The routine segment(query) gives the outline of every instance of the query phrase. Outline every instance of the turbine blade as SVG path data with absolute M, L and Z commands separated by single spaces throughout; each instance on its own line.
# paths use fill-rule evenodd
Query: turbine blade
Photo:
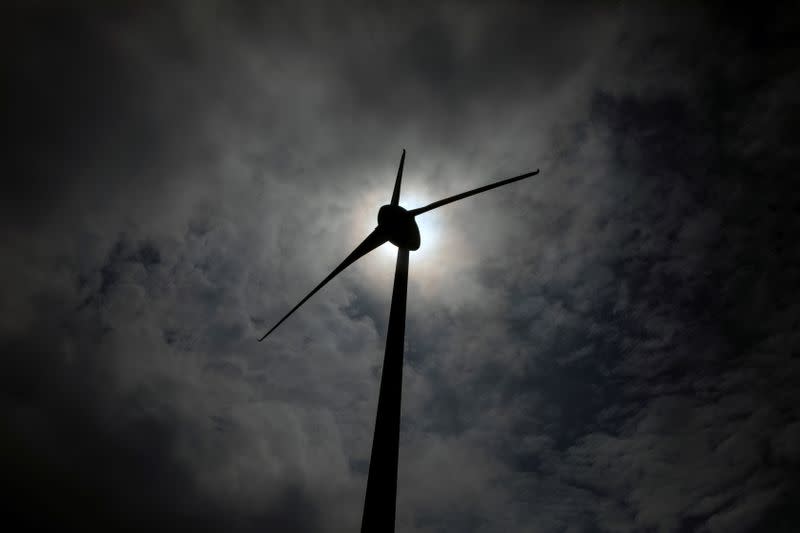
M 391 200 L 391 205 L 399 205 L 399 200 L 401 184 L 403 170 L 405 157 L 406 153 L 405 149 L 403 149 L 395 184 Z
M 388 239 L 378 227 L 372 233 L 368 235 L 362 243 L 358 245 L 352 253 L 340 264 L 321 282 L 293 308 L 271 328 L 268 332 L 257 340 L 261 342 L 299 308 L 305 302 L 332 279 L 346 268 L 357 260 L 376 248 L 388 241 Z
M 414 216 L 456 201 L 505 185 L 533 176 L 539 173 L 538 169 L 535 171 L 531 172 L 507 179 L 488 185 L 465 192 L 460 194 L 445 198 L 422 207 L 411 210 L 408 212 Z

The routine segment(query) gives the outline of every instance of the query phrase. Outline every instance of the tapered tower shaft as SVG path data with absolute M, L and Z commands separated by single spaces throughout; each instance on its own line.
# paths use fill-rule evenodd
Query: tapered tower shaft
M 399 247 L 397 258 L 384 360 L 382 372 L 373 442 L 361 528 L 362 533 L 394 533 L 401 404 L 403 360 L 409 250 Z

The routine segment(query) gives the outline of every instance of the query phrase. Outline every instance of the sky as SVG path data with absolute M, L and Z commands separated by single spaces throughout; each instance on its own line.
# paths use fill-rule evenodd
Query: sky
M 538 176 L 421 215 L 422 246 L 410 259 L 396 527 L 399 533 L 797 531 L 800 469 L 800 251 L 791 245 L 800 229 L 800 197 L 796 191 L 800 43 L 795 13 L 782 4 L 733 8 L 731 3 L 541 2 L 332 3 L 187 1 L 154 5 L 137 2 L 16 2 L 2 16 L 3 122 L 8 138 L 0 206 L 0 441 L 6 518 L 39 530 L 358 531 L 361 517 L 396 254 L 389 243 L 351 266 L 262 343 L 256 340 L 335 266 L 374 228 L 377 209 L 389 200 L 402 148 L 407 150 L 401 204 L 409 208 L 539 167 Z

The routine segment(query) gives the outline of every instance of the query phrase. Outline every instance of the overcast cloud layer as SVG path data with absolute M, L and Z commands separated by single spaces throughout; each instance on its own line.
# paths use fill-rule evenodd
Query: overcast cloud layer
M 372 229 L 377 208 L 388 200 L 401 150 L 408 149 L 403 197 L 429 201 L 535 168 L 540 176 L 424 215 L 422 249 L 411 256 L 397 515 L 398 532 L 795 531 L 798 527 L 800 339 L 800 251 L 793 245 L 800 228 L 797 140 L 800 85 L 796 16 L 787 9 L 644 6 L 605 2 L 589 6 L 436 3 L 427 9 L 293 2 L 287 5 L 205 1 L 154 8 L 100 4 L 80 10 L 38 2 L 5 10 L 2 23 L 5 126 L 11 139 L 0 200 L 0 347 L 0 433 L 6 514 L 31 528 L 226 531 L 358 531 L 361 516 L 391 289 L 392 255 L 382 249 L 349 268 L 262 344 L 255 341 Z

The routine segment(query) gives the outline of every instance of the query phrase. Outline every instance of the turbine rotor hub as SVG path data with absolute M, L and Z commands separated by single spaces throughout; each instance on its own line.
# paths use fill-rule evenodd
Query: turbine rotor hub
M 390 242 L 400 248 L 413 251 L 419 249 L 421 242 L 419 229 L 415 220 L 414 216 L 405 209 L 397 205 L 388 204 L 381 207 L 378 213 L 378 227 L 388 238 Z

